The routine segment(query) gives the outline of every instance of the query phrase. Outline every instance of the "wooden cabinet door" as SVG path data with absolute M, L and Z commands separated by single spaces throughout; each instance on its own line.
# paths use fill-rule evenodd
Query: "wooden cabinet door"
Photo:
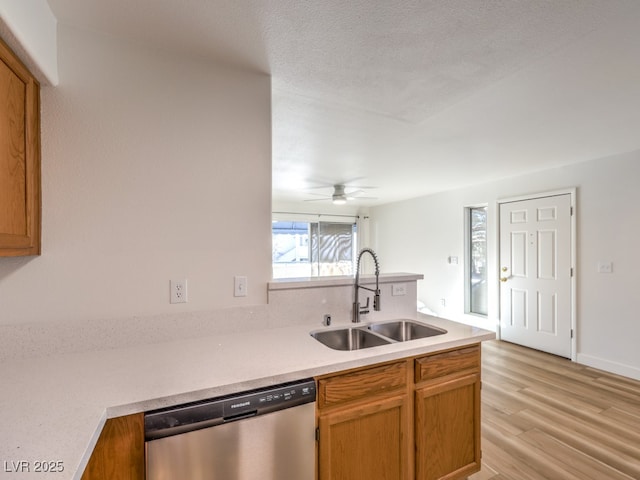
M 320 480 L 405 480 L 409 477 L 407 472 L 408 460 L 408 397 L 404 395 L 375 401 L 367 404 L 339 409 L 319 416 L 319 450 Z
M 35 79 L 5 44 L 0 40 L 0 256 L 34 255 L 40 253 L 40 134 L 39 109 L 39 85 Z
M 127 480 L 145 480 L 144 435 L 144 414 L 139 413 L 107 420 L 83 474 L 80 480 L 106 480 L 110 479 Z
M 480 375 L 475 373 L 447 381 L 440 382 L 417 389 L 415 393 L 415 408 L 416 480 L 456 479 L 463 478 L 480 470 L 481 463 L 480 438 Z

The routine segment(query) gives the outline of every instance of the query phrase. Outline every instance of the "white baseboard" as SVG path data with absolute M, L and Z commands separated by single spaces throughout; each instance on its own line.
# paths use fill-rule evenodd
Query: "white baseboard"
M 635 367 L 615 362 L 590 355 L 582 354 L 577 354 L 577 363 L 585 365 L 602 370 L 627 377 L 632 378 L 636 380 L 640 380 L 640 368 Z

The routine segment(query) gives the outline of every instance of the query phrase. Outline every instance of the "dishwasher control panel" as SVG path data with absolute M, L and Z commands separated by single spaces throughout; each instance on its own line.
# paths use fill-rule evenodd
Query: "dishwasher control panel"
M 313 381 L 301 384 L 299 383 L 289 386 L 280 386 L 263 391 L 251 392 L 246 392 L 227 400 L 224 400 L 223 409 L 225 419 L 232 419 L 239 415 L 245 415 L 254 412 L 262 414 L 273 410 L 277 410 L 315 401 L 315 382 Z
M 145 439 L 148 441 L 247 418 L 261 415 L 316 401 L 316 385 L 312 378 L 238 393 L 151 411 L 145 414 Z

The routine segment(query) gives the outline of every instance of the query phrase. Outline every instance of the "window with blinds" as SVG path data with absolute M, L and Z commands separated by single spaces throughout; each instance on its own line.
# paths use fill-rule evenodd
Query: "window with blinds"
M 273 278 L 295 278 L 319 276 L 353 275 L 357 244 L 356 237 L 357 228 L 355 223 L 329 222 L 314 222 L 284 221 L 280 220 L 272 222 L 272 254 Z

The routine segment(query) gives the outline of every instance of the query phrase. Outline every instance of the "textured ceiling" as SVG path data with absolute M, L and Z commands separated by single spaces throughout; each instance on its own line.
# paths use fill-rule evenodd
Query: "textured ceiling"
M 293 9 L 292 13 L 272 15 L 268 30 L 270 61 L 276 87 L 289 89 L 298 94 L 332 102 L 412 123 L 418 123 L 467 96 L 483 86 L 510 74 L 540 57 L 566 45 L 594 30 L 609 11 L 610 2 L 581 0 L 571 1 L 456 1 L 374 2 L 363 0 L 355 2 L 322 2 L 322 8 Z
M 634 0 L 460 0 L 375 1 L 367 0 L 306 2 L 295 0 L 48 0 L 59 22 L 126 37 L 164 49 L 271 73 L 273 85 L 273 199 L 302 201 L 330 191 L 308 187 L 357 179 L 356 184 L 379 187 L 366 193 L 377 201 L 360 201 L 365 205 L 387 202 L 640 148 L 637 132 L 640 127 L 639 107 L 640 3 Z M 625 119 L 623 131 L 605 115 Z

